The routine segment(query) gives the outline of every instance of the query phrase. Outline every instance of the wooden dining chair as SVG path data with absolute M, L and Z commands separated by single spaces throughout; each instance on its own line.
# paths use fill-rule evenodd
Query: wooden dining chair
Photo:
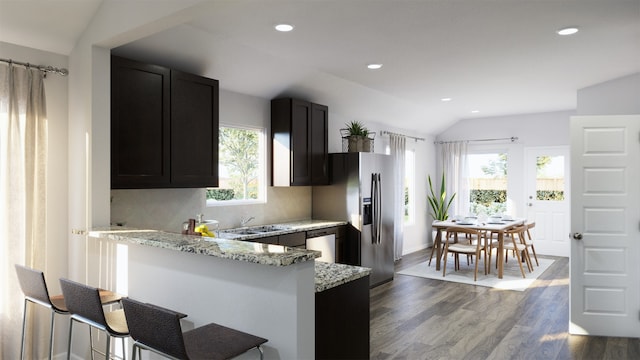
M 485 240 L 483 232 L 475 229 L 460 227 L 451 227 L 447 229 L 447 234 L 451 234 L 454 240 L 445 242 L 444 246 L 443 259 L 447 259 L 447 254 L 452 253 L 454 256 L 454 270 L 460 270 L 459 255 L 463 254 L 469 257 L 475 256 L 475 260 L 474 281 L 477 281 L 478 265 L 481 256 L 484 252 L 484 259 L 483 263 L 485 276 L 487 273 L 487 262 L 486 255 Z M 443 277 L 446 276 L 447 261 L 444 261 L 443 268 Z
M 524 238 L 525 244 L 531 251 L 533 253 L 535 261 L 536 261 L 536 265 L 539 266 L 539 264 L 537 256 L 533 242 L 533 239 L 531 233 L 531 229 L 535 227 L 535 222 L 530 222 L 526 224 L 526 237 Z
M 515 255 L 523 278 L 526 278 L 522 262 L 524 260 L 530 273 L 533 269 L 527 247 L 524 243 L 524 239 L 526 230 L 526 225 L 520 225 L 505 232 L 503 239 L 503 250 L 505 253 L 505 259 L 506 261 L 508 251 L 512 251 Z M 491 262 L 491 257 L 489 257 L 489 262 L 488 266 L 490 270 Z M 496 264 L 498 261 L 499 254 L 496 253 Z M 498 247 L 498 243 L 490 246 Z

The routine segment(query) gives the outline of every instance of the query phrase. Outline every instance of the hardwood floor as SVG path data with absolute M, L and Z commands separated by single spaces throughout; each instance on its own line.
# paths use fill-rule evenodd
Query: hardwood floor
M 393 281 L 371 290 L 370 359 L 640 359 L 640 339 L 577 336 L 568 334 L 569 308 L 569 258 L 556 258 L 554 263 L 527 291 L 504 291 L 488 288 L 402 275 L 396 275 Z M 429 248 L 405 256 L 396 265 L 396 272 L 428 259 Z

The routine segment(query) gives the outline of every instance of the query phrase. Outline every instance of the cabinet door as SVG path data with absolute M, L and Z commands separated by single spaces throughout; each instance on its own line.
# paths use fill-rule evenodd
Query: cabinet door
M 169 185 L 170 179 L 169 129 L 170 123 L 170 70 L 166 68 L 142 63 L 114 56 L 111 61 L 111 188 L 137 188 L 160 187 Z
M 311 104 L 311 130 L 309 151 L 311 178 L 310 185 L 325 185 L 329 184 L 329 179 L 327 165 L 328 167 L 328 107 L 323 105 L 315 104 Z
M 218 115 L 219 107 L 219 86 L 217 80 L 202 77 L 173 70 L 171 74 L 171 182 L 173 187 L 218 187 L 218 145 L 219 123 Z
M 311 154 L 310 150 L 312 126 L 311 103 L 305 101 L 293 100 L 291 106 L 291 112 L 292 116 L 291 123 L 292 160 L 290 173 L 291 175 L 291 185 L 311 185 Z
M 289 247 L 303 247 L 305 244 L 306 236 L 306 232 L 296 232 L 298 233 L 285 234 L 279 236 L 278 244 Z

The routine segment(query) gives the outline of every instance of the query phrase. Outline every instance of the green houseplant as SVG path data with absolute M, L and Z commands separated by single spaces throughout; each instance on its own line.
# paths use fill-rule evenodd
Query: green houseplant
M 346 125 L 346 129 L 348 140 L 348 152 L 369 151 L 370 149 L 370 140 L 368 137 L 369 131 L 361 122 L 357 121 L 352 121 Z
M 445 182 L 445 175 L 443 171 L 441 182 L 440 190 L 438 194 L 435 192 L 431 178 L 428 175 L 428 179 L 430 194 L 427 195 L 428 199 L 431 210 L 430 214 L 434 220 L 438 220 L 440 221 L 448 219 L 448 211 L 450 206 L 456 195 L 455 193 L 452 194 L 450 199 L 447 200 L 447 196 Z

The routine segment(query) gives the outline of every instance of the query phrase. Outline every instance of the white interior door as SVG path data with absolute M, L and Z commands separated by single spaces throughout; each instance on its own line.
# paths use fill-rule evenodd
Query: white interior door
M 570 230 L 570 157 L 569 146 L 561 147 L 534 147 L 525 149 L 525 169 L 526 188 L 525 193 L 526 197 L 525 202 L 526 216 L 528 221 L 535 221 L 536 225 L 532 230 L 532 234 L 537 254 L 569 257 L 570 251 L 570 242 L 567 235 Z
M 572 231 L 570 272 L 571 280 L 570 333 L 606 336 L 640 337 L 640 245 L 640 115 L 629 116 L 579 116 L 571 118 L 571 138 L 572 210 L 571 225 Z

